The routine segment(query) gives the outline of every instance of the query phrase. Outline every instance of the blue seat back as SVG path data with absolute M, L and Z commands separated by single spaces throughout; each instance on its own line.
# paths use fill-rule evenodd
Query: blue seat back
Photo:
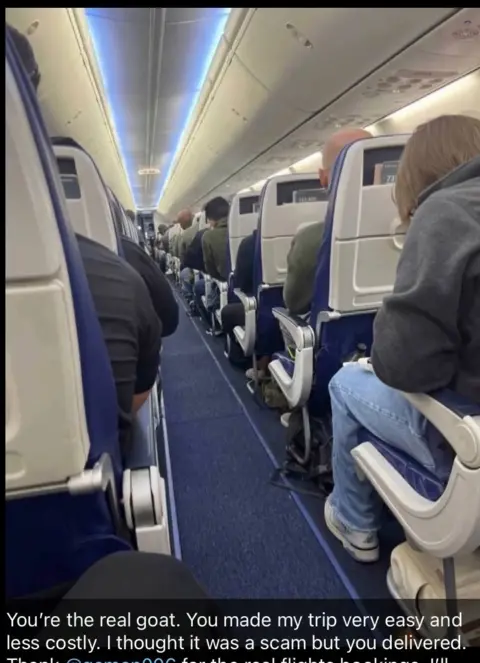
M 287 256 L 294 236 L 299 226 L 311 222 L 321 222 L 326 211 L 326 193 L 322 200 L 302 197 L 297 198 L 296 193 L 308 190 L 321 189 L 317 173 L 280 175 L 272 177 L 266 182 L 261 193 L 254 267 L 254 290 L 257 294 L 257 314 L 256 351 L 258 355 L 270 355 L 283 349 L 284 344 L 282 335 L 277 322 L 272 313 L 272 308 L 284 306 L 283 297 L 283 288 L 287 271 Z
M 325 221 L 325 228 L 318 258 L 310 323 L 316 333 L 316 351 L 313 386 L 309 403 L 310 411 L 319 417 L 329 409 L 328 383 L 343 362 L 362 344 L 369 351 L 371 347 L 373 320 L 384 296 L 392 291 L 397 265 L 406 228 L 398 221 L 392 195 L 396 168 L 408 136 L 398 135 L 359 140 L 345 147 L 337 158 L 332 171 L 329 201 Z
M 47 286 L 43 280 L 37 300 L 37 276 L 29 273 L 17 275 L 7 259 L 7 271 L 13 269 L 11 281 L 7 274 L 7 325 L 12 327 L 7 336 L 7 355 L 11 372 L 7 380 L 12 386 L 7 404 L 6 490 L 9 498 L 16 492 L 65 482 L 83 466 L 91 469 L 104 453 L 110 456 L 118 490 L 121 482 L 122 472 L 118 439 L 118 410 L 113 375 L 74 233 L 67 219 L 66 205 L 56 163 L 34 91 L 26 77 L 13 45 L 6 37 L 6 123 L 8 176 L 16 180 L 7 190 L 7 246 L 11 241 L 17 254 L 21 255 L 19 227 L 26 242 L 47 236 L 52 245 L 39 240 L 35 249 L 47 265 L 52 254 L 60 267 L 48 277 L 54 280 Z M 115 530 L 104 492 L 74 496 L 66 492 L 52 493 L 41 496 L 7 500 L 6 509 L 6 572 L 8 597 L 26 595 L 62 583 L 75 581 L 93 562 L 114 551 L 131 548 Z M 56 297 L 55 315 L 47 317 L 59 332 L 70 329 L 68 338 L 54 337 L 42 332 L 47 321 L 44 314 L 45 300 L 40 297 Z M 14 387 L 21 383 L 27 360 L 32 384 L 38 385 L 32 398 Z M 37 372 L 44 352 L 48 356 L 63 349 L 50 371 Z M 19 365 L 15 344 L 23 339 L 26 360 Z M 55 427 L 55 413 L 64 424 L 61 437 Z M 29 307 L 21 307 L 22 296 L 36 298 Z M 65 445 L 75 451 L 73 461 L 65 456 Z M 22 466 L 12 465 L 19 457 L 25 459 Z M 66 342 L 75 350 L 65 355 Z M 15 302 L 11 296 L 21 294 Z

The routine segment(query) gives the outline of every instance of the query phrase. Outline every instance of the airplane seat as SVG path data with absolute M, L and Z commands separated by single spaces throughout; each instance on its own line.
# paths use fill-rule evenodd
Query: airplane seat
M 110 207 L 111 213 L 115 226 L 115 230 L 118 237 L 124 237 L 131 238 L 127 222 L 127 218 L 119 202 L 111 189 L 107 186 L 106 191 Z M 64 182 L 64 191 L 66 188 Z
M 131 220 L 126 214 L 123 207 L 113 192 L 108 186 L 106 190 L 110 206 L 112 219 L 113 219 L 116 233 L 118 238 L 125 237 L 132 240 L 137 244 L 139 244 L 138 233 L 134 223 Z
M 66 582 L 73 582 L 94 562 L 113 551 L 132 549 L 122 531 L 118 492 L 121 476 L 116 393 L 110 364 L 74 234 L 66 220 L 65 202 L 51 145 L 39 111 L 35 95 L 7 35 L 6 44 L 6 249 L 6 518 L 7 526 L 5 538 L 7 597 L 23 596 Z
M 127 236 L 131 239 L 137 244 L 140 244 L 138 233 L 138 231 L 133 222 L 127 217 L 125 217 L 125 221 L 127 230 Z
M 292 174 L 275 176 L 267 180 L 261 193 L 254 265 L 254 285 L 257 297 L 248 297 L 236 288 L 235 293 L 245 307 L 245 327 L 235 327 L 234 334 L 243 351 L 245 356 L 259 355 L 268 356 L 284 348 L 283 337 L 272 312 L 277 307 L 283 307 L 283 287 L 287 270 L 287 257 L 293 237 L 299 225 L 308 222 L 322 219 L 326 211 L 326 191 L 322 195 L 323 200 L 296 201 L 296 193 L 305 190 L 321 189 L 317 174 L 311 174 Z
M 91 156 L 80 146 L 68 144 L 68 139 L 56 138 L 53 141 L 53 148 L 64 189 L 70 221 L 75 232 L 101 244 L 118 255 L 122 255 L 121 242 L 117 233 L 116 228 L 114 211 L 103 180 Z
M 253 232 L 258 223 L 258 207 L 259 195 L 248 192 L 244 192 L 234 196 L 230 207 L 228 221 L 229 251 L 231 269 L 234 270 L 239 246 L 242 240 Z
M 392 448 L 366 430 L 362 430 L 361 444 L 352 451 L 360 473 L 368 479 L 403 528 L 408 542 L 415 549 L 443 560 L 443 577 L 446 599 L 456 600 L 455 562 L 456 558 L 463 558 L 480 548 L 480 405 L 469 401 L 448 389 L 442 389 L 429 394 L 404 394 L 405 398 L 429 421 L 436 434 L 440 434 L 452 450 L 454 457 L 449 478 L 444 482 L 406 454 Z M 399 598 L 393 579 L 395 575 L 391 567 L 388 573 L 388 585 L 394 597 Z M 368 370 L 374 370 L 368 360 L 364 359 L 360 362 Z M 452 604 L 447 601 L 447 611 Z
M 292 316 L 284 309 L 278 309 L 273 313 L 295 344 L 294 360 L 283 352 L 278 354 L 269 366 L 270 371 L 286 398 L 291 408 L 308 406 L 310 413 L 320 417 L 328 413 L 330 405 L 328 387 L 329 381 L 344 362 L 357 352 L 368 353 L 372 344 L 373 319 L 383 299 L 393 288 L 397 262 L 403 243 L 405 229 L 397 219 L 392 194 L 395 171 L 408 136 L 398 135 L 366 139 L 355 142 L 344 148 L 336 160 L 333 170 L 323 238 L 318 257 L 313 297 L 309 323 L 297 316 Z
M 234 292 L 233 274 L 235 269 L 237 256 L 239 247 L 243 239 L 251 234 L 257 228 L 259 211 L 259 195 L 248 192 L 236 194 L 233 199 L 230 207 L 228 221 L 228 235 L 229 239 L 228 262 L 228 267 L 229 278 L 227 284 L 226 303 L 239 303 L 239 299 Z
M 137 546 L 158 547 L 160 552 L 169 551 L 169 546 L 165 513 L 166 509 L 166 497 L 164 481 L 160 476 L 153 417 L 152 413 L 155 408 L 153 401 L 156 397 L 154 389 L 138 414 L 133 433 L 132 456 L 126 459 L 125 473 L 123 479 L 123 497 L 128 526 L 136 531 Z M 84 149 L 75 145 L 68 144 L 68 138 L 63 145 L 62 139 L 56 139 L 53 147 L 65 192 L 70 219 L 76 232 L 98 242 L 123 257 L 123 250 L 120 236 L 116 230 L 114 204 L 94 161 Z M 134 235 L 134 226 L 130 219 L 130 236 Z M 143 523 L 137 527 L 134 522 Z M 150 494 L 157 496 L 151 499 Z

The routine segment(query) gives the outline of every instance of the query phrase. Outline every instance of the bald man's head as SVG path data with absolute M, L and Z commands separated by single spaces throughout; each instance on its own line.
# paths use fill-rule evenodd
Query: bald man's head
M 323 167 L 319 171 L 319 175 L 322 186 L 327 188 L 329 184 L 331 171 L 337 157 L 343 148 L 351 143 L 361 139 L 370 138 L 373 136 L 368 131 L 358 128 L 344 128 L 331 136 L 326 143 L 322 151 L 323 161 Z
M 177 216 L 176 222 L 180 225 L 183 230 L 187 229 L 192 225 L 193 219 L 193 215 L 191 211 L 186 209 L 180 212 Z

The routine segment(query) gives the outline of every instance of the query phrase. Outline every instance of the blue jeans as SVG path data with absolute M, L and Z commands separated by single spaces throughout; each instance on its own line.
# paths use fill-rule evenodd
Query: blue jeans
M 397 391 L 383 384 L 375 375 L 358 364 L 351 364 L 343 367 L 331 380 L 329 386 L 332 411 L 333 445 L 332 457 L 334 489 L 329 499 L 336 516 L 343 524 L 353 530 L 370 533 L 379 529 L 381 525 L 382 501 L 368 480 L 359 478 L 351 451 L 360 443 L 359 432 L 363 428 L 388 444 L 407 454 L 440 478 L 448 477 L 452 460 L 451 452 L 440 436 L 424 417 Z
M 190 299 L 193 295 L 193 271 L 189 268 L 185 267 L 180 273 L 180 281 L 182 293 L 185 296 Z

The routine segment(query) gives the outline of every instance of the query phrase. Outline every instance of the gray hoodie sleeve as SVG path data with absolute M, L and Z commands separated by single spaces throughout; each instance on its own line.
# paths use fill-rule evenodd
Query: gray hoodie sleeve
M 449 385 L 456 374 L 458 354 L 461 346 L 458 319 L 463 280 L 473 251 L 478 251 L 479 239 L 478 223 L 466 209 L 450 199 L 444 191 L 434 194 L 422 204 L 412 220 L 398 265 L 393 294 L 385 298 L 383 305 L 376 317 L 374 325 L 374 339 L 371 358 L 374 370 L 381 381 L 393 388 L 412 393 L 427 392 Z

